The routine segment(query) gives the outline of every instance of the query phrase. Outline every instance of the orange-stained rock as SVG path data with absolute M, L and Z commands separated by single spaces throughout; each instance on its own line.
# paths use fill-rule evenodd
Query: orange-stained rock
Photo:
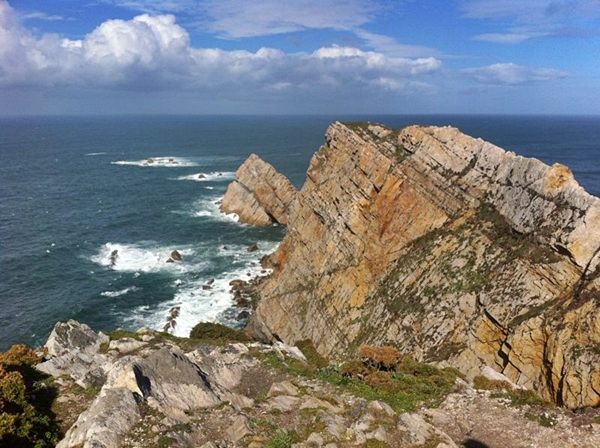
M 269 164 L 265 162 L 256 155 L 252 154 L 236 172 L 236 180 L 230 184 L 220 206 L 220 210 L 225 213 L 234 213 L 238 215 L 240 222 L 262 226 L 271 225 L 275 223 L 287 225 L 289 210 L 297 194 L 297 190 L 286 177 L 279 173 Z
M 569 407 L 596 406 L 600 404 L 600 376 L 595 367 L 600 364 L 600 285 L 597 269 L 600 249 L 600 200 L 581 189 L 568 168 L 558 164 L 550 167 L 538 160 L 525 158 L 464 134 L 457 129 L 413 126 L 397 131 L 377 125 L 332 123 L 326 134 L 326 144 L 312 157 L 305 184 L 290 208 L 287 236 L 277 250 L 268 259 L 275 272 L 258 287 L 261 299 L 247 330 L 260 338 L 292 343 L 310 338 L 321 353 L 334 358 L 348 356 L 363 343 L 373 345 L 390 344 L 420 360 L 439 362 L 458 368 L 471 378 L 485 366 L 490 366 L 519 385 L 535 390 L 546 398 Z

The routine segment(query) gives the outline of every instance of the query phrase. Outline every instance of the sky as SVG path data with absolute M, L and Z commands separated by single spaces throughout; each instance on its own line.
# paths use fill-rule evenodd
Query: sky
M 600 114 L 600 0 L 156 0 L 0 0 L 0 115 L 55 114 L 543 114 Z

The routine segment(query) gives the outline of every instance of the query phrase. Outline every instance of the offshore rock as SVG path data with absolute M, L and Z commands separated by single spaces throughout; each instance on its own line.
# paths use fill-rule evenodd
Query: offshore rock
M 279 173 L 269 164 L 265 162 L 256 155 L 252 154 L 236 172 L 236 180 L 230 184 L 220 206 L 220 210 L 225 213 L 234 213 L 238 215 L 240 222 L 256 225 L 265 226 L 277 223 L 287 226 L 290 209 L 297 195 L 297 191 L 287 178 Z
M 595 367 L 600 361 L 599 264 L 600 234 L 600 200 L 584 191 L 567 167 L 515 155 L 480 139 L 471 138 L 455 128 L 411 126 L 399 131 L 367 123 L 335 123 L 328 128 L 325 145 L 311 158 L 306 181 L 290 212 L 287 236 L 269 261 L 275 272 L 259 286 L 261 300 L 247 328 L 254 337 L 291 344 L 310 338 L 323 356 L 346 357 L 364 343 L 373 345 L 390 344 L 420 360 L 454 366 L 472 378 L 486 365 L 505 375 L 509 380 L 559 404 L 572 408 L 600 405 L 600 374 Z

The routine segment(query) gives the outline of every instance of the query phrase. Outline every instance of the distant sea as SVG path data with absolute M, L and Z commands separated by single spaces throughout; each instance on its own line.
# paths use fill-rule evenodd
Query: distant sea
M 252 153 L 256 153 L 301 188 L 311 156 L 323 144 L 326 127 L 334 121 L 373 121 L 397 128 L 412 124 L 454 125 L 465 132 L 522 155 L 538 158 L 549 164 L 560 162 L 572 168 L 576 178 L 591 194 L 600 195 L 600 117 L 470 116 L 209 116 L 26 117 L 0 118 L 0 343 L 0 351 L 16 343 L 41 346 L 56 322 L 77 319 L 97 330 L 134 329 L 144 326 L 162 330 L 171 307 L 179 306 L 181 311 L 173 334 L 184 336 L 200 321 L 218 321 L 234 326 L 243 324 L 231 300 L 229 281 L 235 278 L 247 279 L 262 272 L 258 259 L 275 249 L 286 233 L 283 227 L 253 228 L 219 212 L 217 204 L 241 163 Z M 174 249 L 182 255 L 183 263 L 165 263 Z M 213 290 L 203 290 L 202 285 L 213 278 Z M 246 251 L 251 244 L 258 244 L 258 252 Z M 115 264 L 111 267 L 110 255 L 117 249 Z

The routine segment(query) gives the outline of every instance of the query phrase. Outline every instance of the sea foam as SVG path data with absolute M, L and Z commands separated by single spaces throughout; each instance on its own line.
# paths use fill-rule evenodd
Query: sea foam
M 178 177 L 177 180 L 188 180 L 201 182 L 214 181 L 229 181 L 235 178 L 235 172 L 212 172 L 210 173 L 199 173 L 188 175 Z
M 171 168 L 176 167 L 186 167 L 197 166 L 197 163 L 185 158 L 179 157 L 174 157 L 166 156 L 164 157 L 151 157 L 147 159 L 134 161 L 119 161 L 111 162 L 111 164 L 118 165 L 127 165 L 145 167 L 167 167 Z

